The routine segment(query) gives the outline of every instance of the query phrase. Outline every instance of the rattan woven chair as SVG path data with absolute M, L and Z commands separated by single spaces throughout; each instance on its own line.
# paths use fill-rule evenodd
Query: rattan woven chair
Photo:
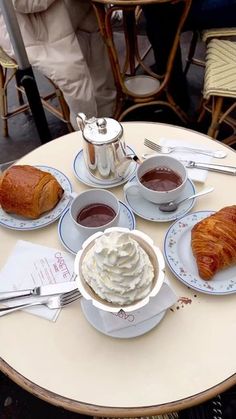
M 230 126 L 232 130 L 232 135 L 224 139 L 223 142 L 229 145 L 236 143 L 236 119 L 231 115 L 236 108 L 236 42 L 222 39 L 212 39 L 207 45 L 205 75 L 204 80 L 203 99 L 202 109 L 199 118 L 199 122 L 201 122 L 207 111 L 211 113 L 211 122 L 207 134 L 214 138 L 217 138 L 221 124 L 224 122 Z
M 184 70 L 184 72 L 186 75 L 189 69 L 192 64 L 197 65 L 203 67 L 205 66 L 205 60 L 196 56 L 196 48 L 199 41 L 201 40 L 205 43 L 207 43 L 210 39 L 215 38 L 230 37 L 236 35 L 236 28 L 232 27 L 230 28 L 214 28 L 201 31 L 193 31 L 188 53 L 186 60 L 186 64 Z
M 9 135 L 8 128 L 8 119 L 19 114 L 20 113 L 25 112 L 30 109 L 28 103 L 24 103 L 24 89 L 17 85 L 16 75 L 18 68 L 16 61 L 9 57 L 4 50 L 0 46 L 0 116 L 2 120 L 2 132 L 4 137 L 7 137 Z M 47 79 L 54 90 L 46 96 L 41 96 L 42 106 L 62 121 L 67 124 L 69 132 L 75 131 L 74 130 L 70 122 L 70 114 L 68 106 L 65 100 L 61 91 L 55 83 L 51 80 Z M 15 108 L 9 111 L 8 104 L 8 90 L 9 84 L 12 79 L 15 79 L 16 85 L 16 90 L 19 102 L 19 105 L 14 107 Z M 58 108 L 52 104 L 52 99 L 58 98 Z
M 182 29 L 190 8 L 191 1 L 187 0 L 180 0 L 183 4 L 183 9 L 176 32 L 176 35 L 169 56 L 166 73 L 158 76 L 143 62 L 143 58 L 140 52 L 137 36 L 138 34 L 137 22 L 140 9 L 143 5 L 173 2 L 173 0 L 91 0 L 96 14 L 103 39 L 106 44 L 117 91 L 116 109 L 114 115 L 116 119 L 121 120 L 125 118 L 129 113 L 143 107 L 152 105 L 157 106 L 166 106 L 172 109 L 184 123 L 188 122 L 188 117 L 175 102 L 172 96 L 168 90 L 168 86 L 175 57 L 179 42 Z M 120 56 L 115 42 L 114 29 L 112 23 L 112 14 L 117 11 L 122 12 L 123 17 L 122 21 L 124 38 L 125 50 L 123 56 L 124 60 L 120 60 Z M 137 74 L 137 67 L 142 70 L 142 74 Z

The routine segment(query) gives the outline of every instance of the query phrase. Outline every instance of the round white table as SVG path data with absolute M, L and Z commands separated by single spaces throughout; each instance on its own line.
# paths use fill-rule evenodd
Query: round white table
M 130 339 L 118 339 L 106 336 L 92 327 L 85 318 L 78 301 L 64 309 L 55 323 L 46 320 L 24 312 L 17 312 L 0 319 L 0 369 L 21 386 L 44 400 L 71 410 L 89 415 L 108 416 L 136 416 L 151 415 L 183 409 L 208 399 L 236 383 L 236 329 L 235 325 L 236 309 L 236 295 L 215 296 L 199 293 L 187 287 L 172 275 L 166 267 L 171 284 L 178 296 L 190 298 L 191 304 L 185 305 L 179 304 L 179 309 L 169 310 L 160 324 L 145 335 Z M 138 155 L 148 151 L 143 142 L 145 137 L 156 139 L 162 137 L 184 140 L 188 143 L 215 149 L 224 149 L 228 154 L 224 160 L 214 162 L 236 166 L 236 155 L 233 150 L 206 136 L 190 130 L 164 124 L 135 122 L 123 124 L 126 143 L 135 149 Z M 54 167 L 65 173 L 71 181 L 75 192 L 79 192 L 88 189 L 74 177 L 72 167 L 73 159 L 82 146 L 81 133 L 77 132 L 59 138 L 36 149 L 20 160 L 19 164 L 40 164 Z M 1 248 L 0 257 L 0 268 L 4 265 L 17 240 L 21 239 L 65 250 L 61 244 L 57 232 L 57 222 L 40 230 L 20 232 L 0 227 Z M 227 175 L 209 172 L 204 186 L 214 186 L 216 191 L 196 201 L 193 211 L 204 210 L 217 210 L 225 206 L 235 204 L 235 177 Z M 171 223 L 155 223 L 136 217 L 137 228 L 148 234 L 162 250 L 164 235 Z M 111 190 L 122 200 L 123 191 L 121 186 Z M 197 191 L 203 189 L 203 184 L 196 184 Z

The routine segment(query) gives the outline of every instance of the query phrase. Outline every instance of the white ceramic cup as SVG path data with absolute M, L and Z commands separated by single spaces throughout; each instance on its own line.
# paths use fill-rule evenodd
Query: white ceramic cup
M 158 155 L 149 158 L 142 162 L 138 167 L 135 180 L 127 183 L 124 187 L 125 192 L 132 188 L 134 189 L 136 188 L 146 200 L 157 204 L 166 203 L 177 199 L 184 189 L 187 181 L 187 172 L 185 166 L 178 160 L 174 158 L 169 156 Z M 182 178 L 182 182 L 177 188 L 166 191 L 160 191 L 152 190 L 143 185 L 140 180 L 143 175 L 149 171 L 159 167 L 165 167 L 170 169 L 176 173 Z
M 83 192 L 75 197 L 72 202 L 70 208 L 70 216 L 74 223 L 80 234 L 87 238 L 95 233 L 99 231 L 103 231 L 110 227 L 117 227 L 119 220 L 120 204 L 118 200 L 115 195 L 110 192 L 106 190 L 100 189 L 91 189 Z M 92 204 L 103 204 L 108 206 L 113 209 L 116 214 L 112 220 L 105 224 L 100 226 L 94 227 L 88 227 L 81 224 L 76 220 L 80 212 L 86 207 Z

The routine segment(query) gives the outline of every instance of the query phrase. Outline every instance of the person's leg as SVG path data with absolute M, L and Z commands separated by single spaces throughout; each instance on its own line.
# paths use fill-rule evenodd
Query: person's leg
M 156 70 L 159 75 L 165 74 L 168 59 L 182 12 L 183 5 L 180 3 L 174 4 L 166 3 L 164 4 L 148 5 L 143 8 L 144 15 L 146 20 L 146 32 L 153 49 L 156 65 Z M 183 109 L 188 107 L 187 83 L 182 69 L 182 59 L 180 45 L 177 50 L 173 66 L 170 83 L 169 84 L 169 89 L 175 100 Z
M 198 29 L 198 30 L 214 28 L 235 27 L 236 25 L 236 0 L 199 0 L 193 2 L 186 24 L 186 29 Z
M 94 87 L 90 72 L 76 36 L 68 36 L 67 48 L 65 47 L 66 43 L 65 37 L 62 42 L 62 46 L 58 45 L 61 41 L 57 41 L 56 49 L 53 44 L 47 44 L 39 47 L 40 51 L 38 55 L 39 59 L 37 61 L 37 47 L 33 47 L 34 51 L 31 55 L 30 47 L 26 48 L 32 65 L 47 77 L 54 81 L 62 91 L 66 101 L 70 109 L 71 122 L 75 130 L 78 129 L 76 118 L 78 112 L 84 112 L 88 117 L 97 116 L 97 106 L 94 91 Z
M 167 61 L 175 35 L 181 11 L 181 4 L 169 4 L 146 5 L 143 9 L 146 20 L 146 29 L 148 37 L 152 45 L 158 74 L 164 74 Z M 198 30 L 219 27 L 225 27 L 236 26 L 236 0 L 193 0 L 188 17 L 185 23 L 184 30 Z M 179 46 L 176 56 L 173 68 L 169 87 L 174 98 L 179 105 L 185 108 L 188 102 L 187 97 L 187 84 L 183 73 L 181 51 Z
M 106 48 L 99 31 L 91 32 L 90 33 L 79 31 L 77 34 L 82 50 L 87 62 L 93 84 L 95 97 L 97 106 L 97 117 L 110 117 L 113 115 L 115 106 L 116 92 L 113 76 Z

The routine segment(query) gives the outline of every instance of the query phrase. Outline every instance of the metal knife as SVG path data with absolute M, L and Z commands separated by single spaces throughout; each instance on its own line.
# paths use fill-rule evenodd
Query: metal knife
M 30 296 L 45 296 L 58 294 L 68 292 L 74 290 L 78 288 L 76 282 L 77 281 L 71 281 L 67 282 L 59 283 L 38 286 L 32 289 L 21 290 L 17 291 L 1 292 L 0 290 L 0 302 L 3 301 L 16 298 Z
M 236 175 L 236 166 L 230 166 L 217 164 L 205 163 L 192 161 L 180 160 L 186 164 L 184 165 L 188 168 L 191 168 L 202 169 L 216 172 L 221 173 L 233 175 Z

